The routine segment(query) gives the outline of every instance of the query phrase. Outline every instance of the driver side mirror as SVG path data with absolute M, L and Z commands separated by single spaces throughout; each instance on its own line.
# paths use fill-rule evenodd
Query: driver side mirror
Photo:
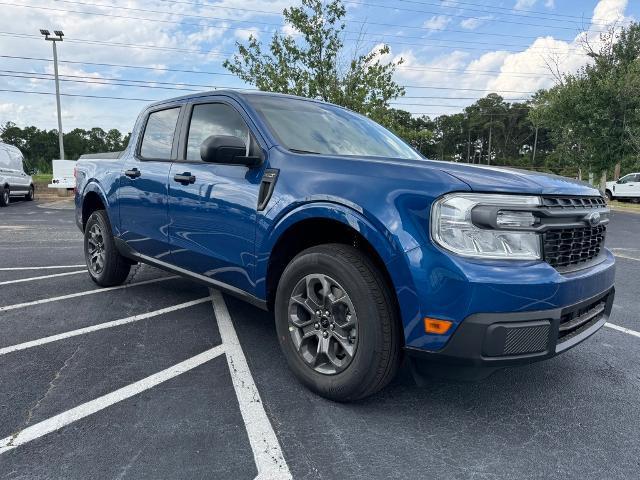
M 244 165 L 248 167 L 259 165 L 262 159 L 258 157 L 246 155 L 246 145 L 244 141 L 238 137 L 226 135 L 212 135 L 205 139 L 200 148 L 200 153 L 202 161 L 209 163 L 213 163 L 237 165 Z
M 618 184 L 622 184 L 625 182 L 622 182 L 622 179 L 619 179 L 615 182 Z

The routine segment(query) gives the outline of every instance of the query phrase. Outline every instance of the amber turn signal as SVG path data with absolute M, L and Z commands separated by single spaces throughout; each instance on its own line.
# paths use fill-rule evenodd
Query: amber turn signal
M 452 325 L 451 321 L 435 319 L 426 317 L 424 319 L 424 328 L 426 333 L 433 334 L 444 334 L 448 332 Z

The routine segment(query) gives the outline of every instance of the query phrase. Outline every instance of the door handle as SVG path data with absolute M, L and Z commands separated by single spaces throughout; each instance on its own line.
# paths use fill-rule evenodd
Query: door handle
M 134 168 L 130 170 L 127 170 L 123 173 L 127 176 L 133 179 L 141 176 L 141 171 L 136 168 Z
M 189 172 L 185 172 L 181 174 L 176 174 L 174 177 L 174 181 L 175 181 L 184 185 L 193 184 L 195 183 L 196 179 L 196 177 Z

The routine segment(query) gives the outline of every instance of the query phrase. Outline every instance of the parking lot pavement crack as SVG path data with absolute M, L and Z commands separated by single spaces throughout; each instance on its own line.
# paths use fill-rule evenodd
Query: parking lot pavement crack
M 127 475 L 132 466 L 133 466 L 139 457 L 142 453 L 143 449 L 139 449 L 138 452 L 133 455 L 127 464 L 122 468 L 120 472 L 116 478 L 118 480 L 123 480 Z
M 41 405 L 56 388 L 58 379 L 60 378 L 63 372 L 69 365 L 81 347 L 79 345 L 70 356 L 64 361 L 62 365 L 55 373 L 53 378 L 49 383 L 47 388 L 44 393 L 27 412 L 23 427 L 21 428 L 13 434 L 7 446 L 12 446 L 14 440 L 16 439 L 23 429 L 29 426 L 34 415 Z
M 136 277 L 142 266 L 141 262 L 136 265 L 134 265 L 133 271 L 129 276 L 129 277 L 125 283 L 126 284 L 128 285 L 132 283 Z

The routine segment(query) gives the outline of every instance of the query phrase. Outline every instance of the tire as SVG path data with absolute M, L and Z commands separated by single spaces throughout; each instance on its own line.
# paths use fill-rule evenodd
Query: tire
M 340 402 L 355 401 L 371 395 L 384 387 L 394 376 L 400 363 L 402 330 L 391 293 L 381 274 L 369 258 L 353 247 L 341 244 L 328 244 L 307 249 L 295 257 L 284 270 L 277 289 L 275 305 L 275 320 L 280 345 L 289 366 L 297 378 L 311 390 L 326 398 Z M 327 306 L 331 302 L 321 302 L 323 297 L 335 302 L 318 315 L 317 305 Z M 322 352 L 313 359 L 313 350 Z
M 10 201 L 10 191 L 8 187 L 3 187 L 0 191 L 0 207 L 4 207 L 9 205 Z
M 608 202 L 612 201 L 613 199 L 613 197 L 611 191 L 607 190 L 606 189 L 605 195 Z
M 29 191 L 25 196 L 25 200 L 28 201 L 33 201 L 35 197 L 35 190 L 33 185 L 31 185 L 29 189 Z
M 121 285 L 126 279 L 130 272 L 131 264 L 126 258 L 120 255 L 116 248 L 107 214 L 104 210 L 97 210 L 91 214 L 87 222 L 84 233 L 84 248 L 86 265 L 91 279 L 97 284 L 103 287 Z

